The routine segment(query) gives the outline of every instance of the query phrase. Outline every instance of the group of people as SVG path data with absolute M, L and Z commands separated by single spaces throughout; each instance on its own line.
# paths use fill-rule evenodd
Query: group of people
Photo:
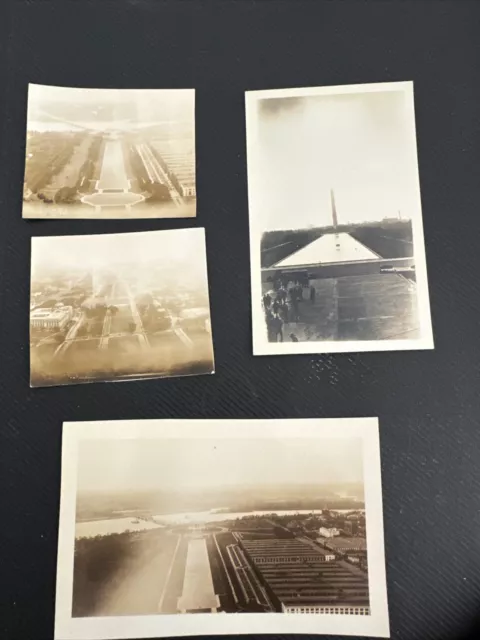
M 300 302 L 304 301 L 304 286 L 298 281 L 286 283 L 278 281 L 272 290 L 266 292 L 263 296 L 262 302 L 267 326 L 268 340 L 272 342 L 284 342 L 283 330 L 286 323 L 295 323 L 300 321 Z M 315 300 L 315 287 L 309 286 L 309 300 L 313 304 Z M 289 337 L 291 341 L 298 342 L 298 338 L 294 333 L 290 333 Z

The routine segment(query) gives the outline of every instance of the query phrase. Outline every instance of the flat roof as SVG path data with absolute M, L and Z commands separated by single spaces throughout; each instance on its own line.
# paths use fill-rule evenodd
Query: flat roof
M 188 547 L 182 596 L 178 599 L 178 609 L 183 611 L 206 610 L 216 609 L 219 605 L 218 597 L 215 595 L 206 542 L 204 538 L 190 540 Z
M 337 234 L 333 233 L 325 234 L 297 251 L 291 254 L 276 264 L 275 267 L 293 267 L 313 265 L 351 262 L 367 260 L 379 260 L 380 256 L 352 237 L 349 233 L 342 232 Z
M 332 546 L 339 549 L 366 549 L 366 539 L 361 537 L 353 537 L 349 538 L 341 537 L 335 537 L 333 538 L 329 538 L 325 544 Z
M 31 318 L 42 319 L 50 318 L 57 319 L 63 315 L 70 310 L 70 307 L 60 307 L 58 308 L 40 308 L 32 310 L 31 314 Z
M 298 539 L 269 539 L 249 540 L 241 540 L 244 546 L 252 558 L 257 558 L 290 557 L 294 556 L 299 557 L 323 557 L 332 554 L 330 550 L 312 546 Z
M 285 605 L 300 606 L 300 603 L 307 603 L 312 606 L 368 606 L 369 600 L 368 575 L 352 571 L 344 564 L 336 562 L 320 565 L 320 563 L 308 566 L 287 564 L 281 565 L 261 564 L 257 567 L 277 598 Z

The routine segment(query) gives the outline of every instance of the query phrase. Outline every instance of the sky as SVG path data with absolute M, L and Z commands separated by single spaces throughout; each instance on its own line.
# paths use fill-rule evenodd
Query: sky
M 164 264 L 169 266 L 176 263 L 187 272 L 206 278 L 206 253 L 203 229 L 176 230 L 115 234 L 100 234 L 80 236 L 66 236 L 38 237 L 32 239 L 32 279 L 41 275 L 45 268 L 56 269 L 80 268 L 86 270 L 97 267 L 105 267 L 122 262 L 134 262 L 139 265 L 153 261 L 160 265 Z
M 179 90 L 165 89 L 98 89 L 59 87 L 30 84 L 28 95 L 28 118 L 27 129 L 37 128 L 41 125 L 42 130 L 49 126 L 53 130 L 71 130 L 72 126 L 60 121 L 62 117 L 71 122 L 91 126 L 98 120 L 104 120 L 98 105 L 110 105 L 113 110 L 114 117 L 111 121 L 113 125 L 117 116 L 121 122 L 133 117 L 138 122 L 157 122 L 176 121 L 183 119 L 194 121 L 195 101 L 195 90 L 183 89 Z M 52 114 L 51 118 L 45 114 Z
M 182 490 L 230 487 L 247 485 L 326 484 L 363 482 L 362 457 L 362 440 L 353 438 L 327 439 L 323 438 L 253 439 L 218 438 L 214 439 L 164 439 L 153 440 L 84 440 L 79 443 L 78 478 L 78 492 L 162 489 Z
M 334 190 L 338 219 L 339 223 L 358 222 L 394 217 L 410 218 L 417 209 L 417 176 L 414 158 L 414 127 L 407 108 L 407 95 L 402 91 L 377 92 L 261 99 L 258 108 L 256 174 L 254 198 L 254 214 L 261 230 L 304 228 L 311 226 L 327 226 L 332 224 L 330 189 Z

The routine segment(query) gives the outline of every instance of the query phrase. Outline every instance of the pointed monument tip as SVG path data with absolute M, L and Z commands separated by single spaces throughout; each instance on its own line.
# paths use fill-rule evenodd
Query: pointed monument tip
M 335 200 L 334 191 L 335 190 L 331 189 L 331 196 L 332 214 L 332 218 L 333 228 L 335 228 L 336 229 L 338 224 L 336 207 Z

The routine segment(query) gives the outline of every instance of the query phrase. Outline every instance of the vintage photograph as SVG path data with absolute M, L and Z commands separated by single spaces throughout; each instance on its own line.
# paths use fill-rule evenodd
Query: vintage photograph
M 57 583 L 56 638 L 73 638 L 136 637 L 238 633 L 332 633 L 389 637 L 384 557 L 378 424 L 376 418 L 332 420 L 166 420 L 66 423 L 63 430 L 62 485 Z
M 31 383 L 32 387 L 88 382 L 121 380 L 214 373 L 214 367 L 204 229 L 191 229 L 80 236 L 37 237 L 32 239 L 30 325 L 30 353 Z
M 433 349 L 416 146 L 413 82 L 246 92 L 246 107 L 253 327 L 254 355 L 414 349 Z
M 23 200 L 23 218 L 165 218 L 192 217 L 196 215 L 195 156 L 195 91 L 188 89 L 93 89 L 47 86 L 30 84 L 28 92 L 27 132 Z

